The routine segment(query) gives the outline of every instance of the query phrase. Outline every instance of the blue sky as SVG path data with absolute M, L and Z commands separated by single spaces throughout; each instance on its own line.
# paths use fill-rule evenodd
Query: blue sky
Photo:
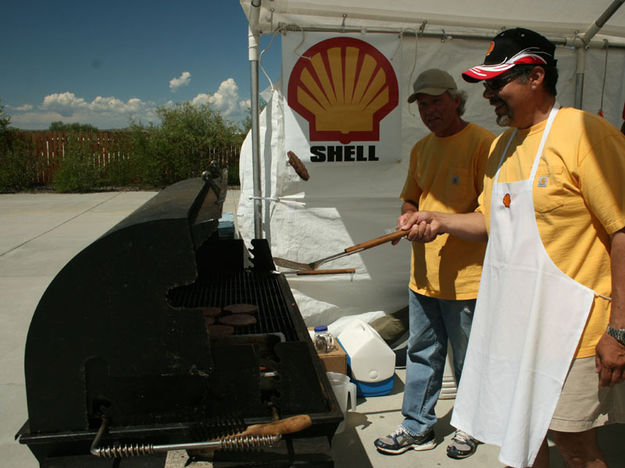
M 188 101 L 198 103 L 208 102 L 230 120 L 239 121 L 248 113 L 250 92 L 250 69 L 247 46 L 247 21 L 238 0 L 87 0 L 6 0 L 1 9 L 0 22 L 2 33 L 0 52 L 0 103 L 11 118 L 11 126 L 26 129 L 47 129 L 52 121 L 88 123 L 102 129 L 126 127 L 132 118 L 145 124 L 158 121 L 154 113 L 157 107 Z M 278 78 L 280 67 L 280 39 L 276 38 L 263 56 L 263 66 L 274 80 Z M 270 84 L 260 70 L 260 89 Z M 261 38 L 261 49 L 268 47 L 271 37 Z

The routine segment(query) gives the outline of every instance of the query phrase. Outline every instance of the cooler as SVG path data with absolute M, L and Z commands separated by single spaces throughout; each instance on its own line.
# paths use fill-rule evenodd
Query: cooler
M 346 353 L 349 374 L 356 386 L 358 396 L 380 396 L 389 394 L 394 386 L 395 354 L 377 332 L 368 323 L 354 318 L 339 334 L 337 341 Z

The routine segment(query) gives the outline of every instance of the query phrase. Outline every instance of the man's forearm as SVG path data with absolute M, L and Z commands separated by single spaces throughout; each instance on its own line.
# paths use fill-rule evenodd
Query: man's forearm
M 445 233 L 456 236 L 463 239 L 478 242 L 484 242 L 488 239 L 484 217 L 481 213 L 463 213 L 459 214 L 423 211 L 408 211 L 399 218 L 397 229 L 409 230 L 408 239 L 412 241 L 428 242 L 434 239 L 437 235 Z
M 612 296 L 610 324 L 613 328 L 621 329 L 625 328 L 625 228 L 613 234 L 611 241 L 611 250 L 610 254 L 611 262 L 612 288 Z
M 617 330 L 625 327 L 625 228 L 612 235 L 610 255 L 612 282 L 612 298 L 609 325 Z M 621 383 L 625 380 L 625 346 L 605 332 L 597 344 L 595 361 L 600 387 L 609 386 Z
M 477 242 L 485 242 L 488 238 L 485 221 L 484 217 L 482 213 L 473 212 L 471 213 L 461 213 L 457 214 L 451 213 L 437 213 L 440 225 L 440 232 L 444 232 L 466 240 Z

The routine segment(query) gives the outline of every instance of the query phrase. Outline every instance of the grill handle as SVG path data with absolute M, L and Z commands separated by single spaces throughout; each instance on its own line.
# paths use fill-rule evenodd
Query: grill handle
M 144 444 L 128 444 L 112 446 L 99 447 L 100 441 L 108 426 L 108 418 L 104 417 L 101 425 L 90 447 L 90 453 L 95 456 L 101 458 L 124 458 L 134 456 L 142 456 L 171 451 L 176 450 L 222 450 L 231 451 L 260 449 L 266 447 L 271 447 L 278 443 L 281 439 L 281 434 L 263 435 L 249 435 L 233 436 L 212 441 L 175 444 L 164 444 L 160 445 Z

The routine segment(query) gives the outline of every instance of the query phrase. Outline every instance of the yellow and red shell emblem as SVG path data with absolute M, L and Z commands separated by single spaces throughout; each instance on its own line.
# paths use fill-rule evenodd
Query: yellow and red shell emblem
M 506 208 L 509 208 L 510 206 L 511 201 L 511 197 L 509 193 L 506 193 L 503 197 L 503 203 Z
M 338 141 L 344 144 L 354 141 L 379 141 L 379 122 L 398 105 L 398 82 L 392 66 L 385 56 L 369 43 L 355 38 L 337 37 L 319 42 L 306 51 L 294 66 L 289 79 L 288 90 L 288 105 L 309 122 L 310 141 Z

